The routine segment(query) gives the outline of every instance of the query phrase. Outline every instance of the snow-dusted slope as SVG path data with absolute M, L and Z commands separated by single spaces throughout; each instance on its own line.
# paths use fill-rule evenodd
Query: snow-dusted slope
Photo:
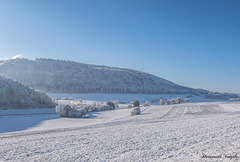
M 20 83 L 16 81 L 14 81 L 7 77 L 2 75 L 0 75 L 0 109 L 15 108 L 37 107 L 39 107 L 54 106 L 50 98 L 45 94 L 41 92 L 33 90 L 28 87 L 23 85 Z
M 46 59 L 38 59 L 34 60 L 22 59 L 13 59 L 0 62 L 0 74 L 2 73 L 23 83 L 33 88 L 42 90 L 47 92 L 70 93 L 131 93 L 150 93 L 154 94 L 167 93 L 201 93 L 207 91 L 193 89 L 186 87 L 180 86 L 164 79 L 155 76 L 144 72 L 133 70 L 120 68 L 116 68 L 104 66 L 91 65 L 69 61 Z

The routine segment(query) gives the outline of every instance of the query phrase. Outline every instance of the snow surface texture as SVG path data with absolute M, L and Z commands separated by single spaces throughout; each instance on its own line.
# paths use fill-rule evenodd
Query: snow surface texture
M 105 111 L 96 113 L 89 119 L 69 119 L 63 118 L 50 120 L 37 127 L 27 131 L 15 133 L 0 134 L 0 161 L 96 161 L 230 161 L 228 157 L 240 154 L 240 131 L 240 103 L 235 102 L 231 103 L 217 102 L 212 103 L 192 103 L 177 105 L 152 106 L 141 108 L 141 115 L 134 116 L 130 116 L 131 109 L 121 109 L 113 111 Z M 222 156 L 218 159 L 214 159 L 204 158 L 204 156 Z M 69 129 L 53 129 L 49 130 L 51 123 L 54 128 L 67 128 Z M 231 161 L 236 161 L 240 160 L 239 158 L 233 158 Z M 74 125 L 75 122 L 75 127 L 69 128 Z
M 35 89 L 39 89 L 46 92 L 63 93 L 147 93 L 151 94 L 170 93 L 192 93 L 196 94 L 201 93 L 207 93 L 208 91 L 196 89 L 180 86 L 171 82 L 153 75 L 139 71 L 128 69 L 118 68 L 103 66 L 92 65 L 69 61 L 46 59 L 38 59 L 34 60 L 22 59 L 13 59 L 4 61 L 0 61 L 0 74 L 2 73 L 23 83 Z
M 0 75 L 0 109 L 17 108 L 37 107 L 45 107 L 54 106 L 54 105 L 51 99 L 46 94 L 39 91 L 36 91 L 27 87 L 16 81 L 14 81 L 7 77 L 2 75 Z

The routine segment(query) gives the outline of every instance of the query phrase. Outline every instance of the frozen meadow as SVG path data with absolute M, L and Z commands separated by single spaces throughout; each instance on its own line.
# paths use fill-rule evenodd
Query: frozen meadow
M 124 104 L 120 105 L 120 109 L 114 110 L 88 113 L 91 118 L 85 119 L 62 118 L 55 114 L 39 115 L 26 116 L 26 115 L 9 117 L 3 116 L 0 117 L 1 128 L 9 122 L 17 119 L 19 124 L 22 121 L 29 120 L 30 125 L 14 131 L 2 131 L 0 134 L 0 161 L 84 161 L 88 160 L 93 161 L 191 161 L 231 161 L 238 161 L 240 149 L 240 102 L 195 102 L 176 105 L 169 105 L 165 106 L 156 105 L 152 105 L 148 107 L 141 107 L 141 115 L 131 116 L 131 109 L 124 108 Z M 216 158 L 210 158 L 211 156 Z

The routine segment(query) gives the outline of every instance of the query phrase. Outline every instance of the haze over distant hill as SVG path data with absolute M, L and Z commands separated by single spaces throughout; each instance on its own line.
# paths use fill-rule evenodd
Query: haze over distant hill
M 144 72 L 128 69 L 94 65 L 80 63 L 71 61 L 47 59 L 42 58 L 40 59 L 31 60 L 27 59 L 15 59 L 0 61 L 0 74 L 4 74 L 25 84 L 32 88 L 41 90 L 46 92 L 61 93 L 145 93 L 152 94 L 175 93 L 175 94 L 188 93 L 196 94 L 201 93 L 207 93 L 208 91 L 197 89 L 190 88 L 178 85 L 174 83 L 164 79 Z
M 31 89 L 28 87 L 16 81 L 14 81 L 7 77 L 2 75 L 0 75 L 0 108 L 17 108 L 36 107 L 49 107 L 54 106 L 54 105 L 51 99 L 44 93 Z

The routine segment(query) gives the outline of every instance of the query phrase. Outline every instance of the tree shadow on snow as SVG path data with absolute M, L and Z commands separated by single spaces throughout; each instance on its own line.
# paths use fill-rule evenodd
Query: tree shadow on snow
M 89 116 L 89 118 L 94 118 L 99 117 L 97 115 L 101 113 L 97 112 L 90 112 L 86 114 L 90 115 Z
M 26 115 L 8 116 L 1 116 L 0 119 L 0 133 L 3 133 L 12 132 L 25 130 L 29 128 L 34 127 L 38 125 L 42 122 L 46 120 L 56 119 L 60 117 L 59 116 L 58 114 L 44 114 L 39 115 Z

